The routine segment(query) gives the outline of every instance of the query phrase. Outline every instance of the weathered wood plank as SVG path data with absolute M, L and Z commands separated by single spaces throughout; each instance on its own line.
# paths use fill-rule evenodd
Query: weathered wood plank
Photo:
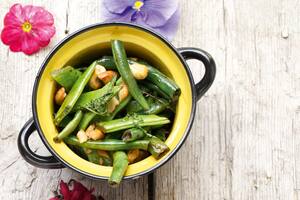
M 211 53 L 216 60 L 218 71 L 214 85 L 198 104 L 197 113 L 194 126 L 187 142 L 171 161 L 156 172 L 156 199 L 165 199 L 299 199 L 300 183 L 300 103 L 300 69 L 297 65 L 300 61 L 299 53 L 300 45 L 300 4 L 298 0 L 272 1 L 261 0 L 253 1 L 231 0 L 217 1 L 192 0 L 180 2 L 182 15 L 180 28 L 174 43 L 176 47 L 189 46 L 201 47 Z M 54 14 L 57 32 L 49 46 L 37 54 L 29 57 L 19 53 L 10 53 L 4 45 L 0 44 L 0 87 L 1 91 L 0 118 L 0 184 L 0 199 L 48 199 L 51 195 L 51 190 L 55 190 L 60 179 L 68 180 L 72 178 L 78 179 L 88 186 L 96 188 L 96 192 L 107 199 L 147 199 L 147 178 L 124 183 L 119 189 L 110 189 L 106 183 L 89 180 L 68 169 L 58 170 L 45 170 L 32 167 L 21 158 L 16 148 L 16 138 L 21 127 L 31 115 L 31 96 L 34 77 L 45 56 L 54 45 L 65 36 L 65 30 L 70 33 L 84 26 L 101 21 L 100 1 L 68 0 L 63 1 L 21 0 L 20 3 L 44 6 Z M 35 150 L 44 154 L 48 154 L 36 134 L 31 140 Z M 9 7 L 16 1 L 5 0 L 0 3 L 0 18 L 2 20 Z M 199 77 L 198 64 L 193 69 Z
M 29 57 L 19 53 L 10 53 L 5 45 L 0 44 L 0 59 L 2 76 L 0 77 L 1 91 L 0 119 L 1 127 L 0 153 L 1 157 L 0 164 L 0 180 L 1 184 L 0 191 L 0 197 L 11 199 L 47 199 L 53 196 L 52 191 L 56 190 L 58 184 L 61 179 L 67 181 L 72 178 L 80 180 L 89 187 L 94 187 L 97 194 L 101 195 L 106 199 L 147 199 L 147 177 L 124 183 L 117 189 L 109 188 L 106 181 L 93 181 L 82 176 L 68 169 L 58 170 L 52 170 L 38 169 L 27 164 L 21 157 L 17 149 L 16 142 L 18 133 L 25 121 L 31 117 L 31 97 L 33 84 L 35 76 L 43 60 L 49 51 L 59 41 L 66 36 L 66 32 L 70 33 L 82 27 L 93 23 L 100 22 L 100 2 L 90 1 L 58 1 L 24 0 L 19 2 L 23 4 L 30 4 L 43 6 L 51 12 L 55 18 L 56 34 L 49 46 L 37 54 Z M 34 135 L 32 141 L 33 149 L 45 155 L 49 154 L 40 141 L 38 136 Z M 1 2 L 0 13 L 0 17 L 2 20 L 9 7 L 16 2 L 7 0 Z
M 198 113 L 193 130 L 187 143 L 174 159 L 157 172 L 157 199 L 298 199 L 299 183 L 299 171 L 297 167 L 299 163 L 299 68 L 295 67 L 299 60 L 299 34 L 300 26 L 296 22 L 299 17 L 299 1 L 229 1 L 185 1 L 183 8 L 182 27 L 187 23 L 196 30 L 198 34 L 184 32 L 188 29 L 180 29 L 178 40 L 180 45 L 197 45 L 209 51 L 216 58 L 218 71 L 216 81 L 213 87 L 198 105 Z M 193 21 L 189 19 L 200 19 Z

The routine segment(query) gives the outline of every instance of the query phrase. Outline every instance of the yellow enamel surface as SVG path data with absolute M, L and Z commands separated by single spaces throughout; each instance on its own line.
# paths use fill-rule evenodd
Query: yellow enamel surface
M 67 65 L 76 65 L 85 58 L 92 57 L 98 58 L 102 55 L 107 54 L 111 54 L 110 43 L 110 39 L 118 39 L 125 42 L 125 47 L 129 56 L 141 57 L 145 59 L 174 79 L 181 89 L 182 93 L 179 99 L 175 121 L 171 133 L 166 142 L 166 144 L 170 147 L 171 151 L 159 160 L 155 159 L 151 156 L 137 163 L 130 165 L 126 173 L 126 176 L 137 174 L 154 167 L 170 153 L 172 152 L 182 137 L 187 127 L 192 107 L 192 92 L 190 86 L 188 77 L 182 64 L 174 52 L 162 41 L 149 33 L 143 31 L 132 27 L 112 25 L 112 26 L 101 27 L 89 30 L 76 36 L 63 45 L 54 55 L 48 63 L 39 82 L 37 94 L 37 116 L 42 130 L 49 144 L 57 153 L 65 161 L 76 168 L 91 174 L 95 175 L 108 177 L 110 175 L 112 168 L 103 166 L 96 165 L 85 160 L 78 156 L 63 143 L 58 144 L 53 142 L 53 138 L 58 133 L 53 122 L 53 99 L 55 88 L 55 83 L 51 78 L 50 72 L 57 68 L 61 68 Z

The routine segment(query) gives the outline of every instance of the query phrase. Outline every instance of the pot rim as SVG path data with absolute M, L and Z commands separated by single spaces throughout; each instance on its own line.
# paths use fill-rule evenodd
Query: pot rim
M 90 178 L 95 179 L 100 179 L 105 180 L 109 179 L 105 176 L 98 176 L 84 171 L 66 162 L 49 144 L 42 131 L 37 115 L 37 106 L 36 102 L 37 96 L 37 91 L 40 79 L 43 73 L 45 68 L 52 57 L 63 45 L 73 38 L 80 34 L 93 29 L 98 28 L 109 26 L 127 26 L 141 30 L 151 34 L 159 39 L 167 45 L 177 56 L 181 62 L 188 76 L 189 82 L 192 92 L 192 107 L 187 127 L 182 137 L 173 150 L 163 159 L 153 167 L 139 173 L 132 175 L 128 176 L 124 176 L 123 180 L 137 178 L 141 176 L 146 175 L 152 172 L 167 163 L 178 151 L 182 146 L 190 132 L 194 120 L 196 109 L 196 102 L 197 104 L 196 94 L 195 83 L 191 72 L 188 65 L 183 57 L 178 51 L 165 37 L 158 33 L 146 27 L 134 24 L 127 23 L 121 22 L 113 22 L 111 23 L 97 23 L 90 25 L 84 27 L 74 32 L 68 36 L 63 39 L 56 45 L 53 48 L 48 54 L 41 65 L 36 76 L 33 88 L 32 103 L 32 109 L 34 122 L 36 126 L 38 133 L 44 144 L 51 154 L 57 159 L 65 166 L 76 171 L 81 174 Z

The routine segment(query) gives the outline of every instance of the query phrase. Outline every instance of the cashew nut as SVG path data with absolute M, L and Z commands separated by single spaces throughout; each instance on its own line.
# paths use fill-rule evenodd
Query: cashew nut
M 78 130 L 77 137 L 80 143 L 83 143 L 87 141 L 88 139 L 87 135 L 86 134 L 83 130 L 80 130 L 79 132 Z
M 130 64 L 130 68 L 133 75 L 135 79 L 140 80 L 141 80 L 145 79 L 148 75 L 148 69 L 145 65 L 135 62 L 131 63 Z
M 56 92 L 55 96 L 55 100 L 56 104 L 61 105 L 63 102 L 66 96 L 67 95 L 64 87 L 62 87 Z
M 107 105 L 107 109 L 109 113 L 112 113 L 115 109 L 117 105 L 119 105 L 120 102 L 119 101 L 116 97 L 113 97 L 108 103 Z
M 117 73 L 114 71 L 108 70 L 110 71 L 101 72 L 103 73 L 98 74 L 98 78 L 105 84 L 106 84 L 112 80 L 113 78 L 113 77 L 117 76 Z
M 129 150 L 127 154 L 129 163 L 134 163 L 137 159 L 139 157 L 140 153 L 139 149 L 132 149 L 134 150 Z
M 128 95 L 129 94 L 128 87 L 124 82 L 122 82 L 121 87 L 121 89 L 118 93 L 119 100 L 120 102 L 124 100 Z

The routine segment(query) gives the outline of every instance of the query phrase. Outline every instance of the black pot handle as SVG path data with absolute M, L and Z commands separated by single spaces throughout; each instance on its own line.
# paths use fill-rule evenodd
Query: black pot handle
M 180 53 L 181 53 L 185 60 L 194 59 L 201 61 L 204 64 L 205 68 L 205 73 L 201 81 L 196 84 L 195 85 L 197 96 L 197 100 L 199 100 L 211 86 L 215 78 L 216 70 L 216 66 L 214 61 L 210 54 L 205 51 L 201 50 L 202 49 L 187 47 L 183 47 L 185 48 L 180 48 L 178 49 Z
M 29 137 L 36 129 L 33 118 L 30 118 L 25 124 L 21 130 L 18 137 L 18 148 L 20 153 L 25 160 L 32 165 L 40 168 L 55 169 L 63 168 L 64 166 L 52 156 L 41 156 L 34 153 L 30 148 L 28 142 Z

